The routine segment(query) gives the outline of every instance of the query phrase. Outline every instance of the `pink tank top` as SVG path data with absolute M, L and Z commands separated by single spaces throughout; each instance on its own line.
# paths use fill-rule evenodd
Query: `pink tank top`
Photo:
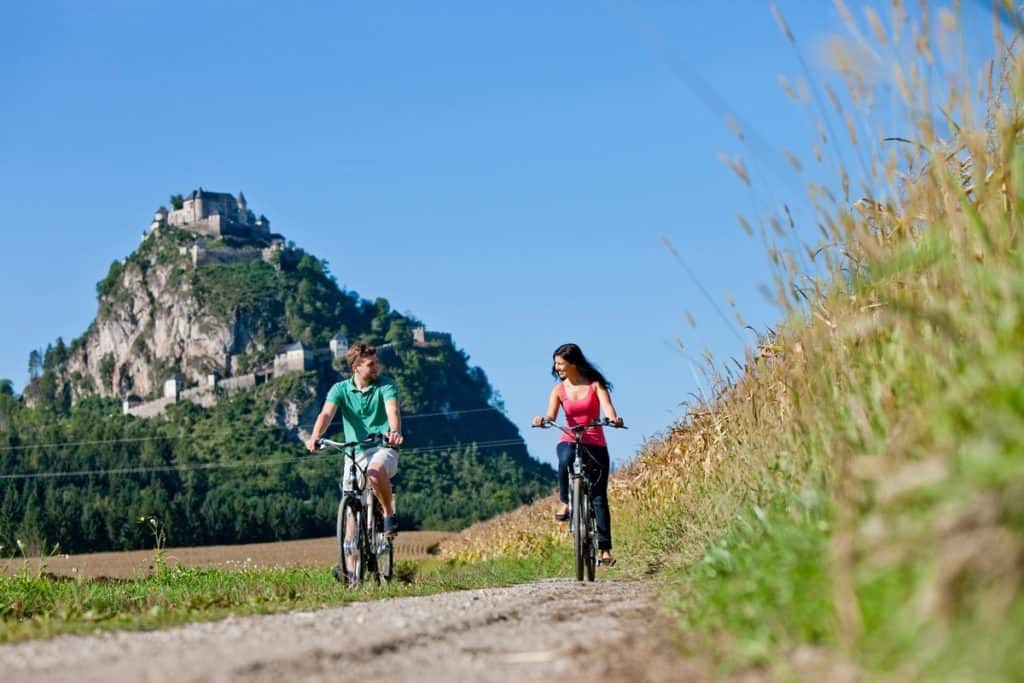
M 588 388 L 584 398 L 577 400 L 571 400 L 568 396 L 564 384 L 560 382 L 559 387 L 561 404 L 565 414 L 566 424 L 570 427 L 583 424 L 587 424 L 600 418 L 600 404 L 593 382 Z M 602 427 L 585 430 L 582 441 L 585 444 L 603 446 L 607 446 Z M 573 443 L 573 438 L 563 433 L 560 441 Z

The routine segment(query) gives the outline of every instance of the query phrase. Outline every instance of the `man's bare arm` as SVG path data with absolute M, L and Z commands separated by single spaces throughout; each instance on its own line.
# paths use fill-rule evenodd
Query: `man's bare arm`
M 310 436 L 306 444 L 307 448 L 311 453 L 317 450 L 317 442 L 330 425 L 337 411 L 337 406 L 332 403 L 325 403 L 322 410 L 317 419 Z
M 399 403 L 397 400 L 387 400 L 385 403 L 385 410 L 387 415 L 389 426 L 389 433 L 388 438 L 389 444 L 397 446 L 402 444 L 404 438 L 401 433 L 401 419 Z

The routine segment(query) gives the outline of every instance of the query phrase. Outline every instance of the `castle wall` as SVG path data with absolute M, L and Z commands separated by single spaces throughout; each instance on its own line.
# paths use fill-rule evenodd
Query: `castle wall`
M 170 211 L 167 218 L 168 225 L 175 226 L 182 226 L 194 222 L 199 219 L 196 215 L 194 204 L 191 200 L 184 202 L 183 208 Z
M 170 397 L 165 397 L 133 406 L 126 406 L 123 411 L 125 415 L 131 415 L 142 418 L 152 418 L 163 414 L 167 406 L 176 402 L 174 396 Z
M 236 216 L 237 210 L 237 204 L 234 198 L 229 195 L 225 196 L 215 196 L 205 195 L 203 198 L 203 217 L 212 216 L 218 214 L 225 217 L 232 218 Z
M 222 238 L 221 225 L 221 216 L 217 215 L 206 217 L 195 221 L 185 226 L 191 231 L 217 239 Z
M 181 391 L 180 398 L 197 404 L 204 407 L 211 407 L 217 403 L 217 397 L 211 386 L 201 386 Z
M 274 360 L 274 368 L 273 372 L 274 376 L 280 376 L 294 372 L 303 372 L 311 368 L 313 363 L 313 353 L 308 350 L 295 350 L 277 355 Z
M 219 380 L 218 386 L 229 393 L 231 393 L 256 386 L 257 382 L 257 376 L 253 373 L 242 375 Z
M 219 265 L 249 262 L 263 259 L 265 250 L 255 247 L 241 247 L 237 248 L 213 248 L 197 250 L 193 260 L 196 265 Z

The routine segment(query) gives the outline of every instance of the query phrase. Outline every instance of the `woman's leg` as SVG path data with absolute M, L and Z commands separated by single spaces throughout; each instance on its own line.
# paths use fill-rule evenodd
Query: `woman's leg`
M 566 442 L 559 442 L 556 447 L 556 451 L 558 459 L 559 498 L 562 503 L 568 504 L 569 500 L 569 468 L 572 462 L 574 444 Z
M 595 470 L 591 488 L 591 494 L 597 526 L 598 544 L 598 549 L 604 551 L 612 549 L 612 541 L 610 511 L 607 498 L 607 490 L 610 465 L 609 453 L 607 447 L 597 446 L 586 446 L 593 459 L 589 461 Z

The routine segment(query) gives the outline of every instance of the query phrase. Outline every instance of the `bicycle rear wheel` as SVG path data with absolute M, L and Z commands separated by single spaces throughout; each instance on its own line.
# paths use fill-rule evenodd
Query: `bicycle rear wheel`
M 579 477 L 575 477 L 572 483 L 571 516 L 571 530 L 573 538 L 575 573 L 577 582 L 583 580 L 585 563 L 584 556 L 585 519 L 583 508 L 582 483 Z
M 363 532 L 363 515 L 362 506 L 354 499 L 346 496 L 339 505 L 337 520 L 337 536 L 339 547 L 339 564 L 334 571 L 334 575 L 337 580 L 352 586 L 360 584 L 363 580 L 366 568 L 363 559 L 365 555 L 366 536 Z
M 379 584 L 386 584 L 391 580 L 393 573 L 393 541 L 383 530 L 383 511 L 378 500 L 374 499 L 373 504 L 373 511 L 368 536 L 370 540 L 370 553 L 373 558 L 374 570 Z

